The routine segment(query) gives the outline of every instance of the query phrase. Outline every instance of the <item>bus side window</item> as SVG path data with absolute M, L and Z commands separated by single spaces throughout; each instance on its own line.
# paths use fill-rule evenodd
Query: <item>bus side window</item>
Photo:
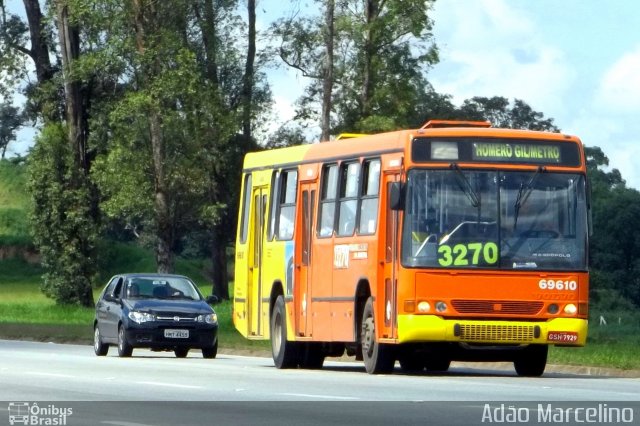
M 289 240 L 293 238 L 297 187 L 297 170 L 289 170 L 284 172 L 283 170 L 280 181 L 280 201 L 278 223 L 278 240 Z
M 280 171 L 274 170 L 272 175 L 271 186 L 271 192 L 269 200 L 270 206 L 267 235 L 267 240 L 272 241 L 275 235 L 277 212 L 278 203 L 279 199 L 279 193 Z
M 378 204 L 378 198 L 380 182 L 380 160 L 368 160 L 363 163 L 363 177 L 362 196 L 360 202 L 360 209 L 358 233 L 363 235 L 376 233 L 377 224 Z
M 247 239 L 248 231 L 249 218 L 248 217 L 250 208 L 252 187 L 251 178 L 251 174 L 246 174 L 244 182 L 244 199 L 242 209 L 242 218 L 240 238 L 239 238 L 241 243 L 246 243 Z
M 360 173 L 360 163 L 342 164 L 340 176 L 340 190 L 339 211 L 337 236 L 349 236 L 353 235 L 355 229 L 358 198 L 358 194 Z
M 334 227 L 336 205 L 338 178 L 338 166 L 334 164 L 334 165 L 323 166 L 321 197 L 319 219 L 319 224 L 318 228 L 320 237 L 328 237 L 332 235 Z

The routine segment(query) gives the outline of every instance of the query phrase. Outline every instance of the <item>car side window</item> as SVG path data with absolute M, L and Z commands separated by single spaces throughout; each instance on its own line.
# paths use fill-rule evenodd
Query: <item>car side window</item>
M 123 279 L 121 278 L 119 278 L 115 286 L 113 293 L 113 297 L 117 299 L 120 299 L 122 296 L 123 283 Z
M 114 277 L 107 285 L 103 291 L 102 296 L 102 298 L 107 298 L 112 296 L 116 285 L 118 281 L 119 277 Z

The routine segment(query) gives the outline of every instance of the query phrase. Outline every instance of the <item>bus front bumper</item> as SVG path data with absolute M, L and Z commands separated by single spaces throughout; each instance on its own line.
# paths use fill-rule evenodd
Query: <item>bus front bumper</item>
M 550 344 L 566 346 L 584 346 L 587 338 L 587 320 L 576 318 L 557 318 L 546 321 L 477 320 L 447 319 L 433 315 L 398 315 L 398 343 L 433 342 L 457 342 L 487 344 Z

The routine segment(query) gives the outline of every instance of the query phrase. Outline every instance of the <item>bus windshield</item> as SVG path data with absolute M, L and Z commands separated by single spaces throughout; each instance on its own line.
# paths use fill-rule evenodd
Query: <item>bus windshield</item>
M 585 195 L 585 180 L 584 175 L 548 172 L 541 168 L 531 171 L 500 171 L 462 170 L 456 167 L 449 170 L 412 169 L 407 176 L 407 193 L 402 238 L 402 263 L 408 267 L 449 268 L 489 268 L 510 270 L 523 269 L 550 270 L 586 270 L 587 211 Z

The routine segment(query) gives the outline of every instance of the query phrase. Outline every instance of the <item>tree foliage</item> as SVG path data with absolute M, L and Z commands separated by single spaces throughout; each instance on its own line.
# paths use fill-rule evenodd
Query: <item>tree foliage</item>
M 277 43 L 280 56 L 286 64 L 299 70 L 311 80 L 298 104 L 297 115 L 299 119 L 321 124 L 325 134 L 323 105 L 331 104 L 331 135 L 343 132 L 374 132 L 409 127 L 416 121 L 416 114 L 428 101 L 434 91 L 426 79 L 426 71 L 439 60 L 431 31 L 433 23 L 429 15 L 432 2 L 391 0 L 350 0 L 335 2 L 333 28 L 327 16 L 333 5 L 333 1 L 326 0 L 316 2 L 325 14 L 325 18 L 291 16 L 276 23 L 271 31 Z M 329 89 L 332 95 L 330 100 L 324 97 Z
M 29 174 L 28 187 L 34 201 L 31 216 L 34 241 L 40 252 L 43 265 L 46 271 L 43 277 L 42 291 L 60 304 L 79 304 L 83 306 L 93 306 L 92 281 L 95 277 L 97 268 L 96 253 L 97 229 L 89 211 L 92 205 L 89 184 L 80 184 L 73 188 L 69 187 L 68 182 L 84 183 L 85 177 L 76 166 L 75 154 L 68 142 L 66 129 L 61 124 L 49 124 L 44 127 L 28 160 Z
M 23 125 L 23 117 L 18 108 L 14 106 L 9 102 L 5 101 L 0 103 L 0 158 L 4 159 L 8 145 L 16 139 L 16 131 Z
M 618 309 L 628 307 L 632 303 L 640 307 L 640 244 L 640 192 L 632 188 L 628 188 L 617 169 L 606 170 L 609 160 L 599 147 L 587 147 L 585 151 L 587 159 L 588 175 L 591 191 L 593 226 L 593 234 L 591 239 L 590 252 L 592 272 L 592 300 L 602 309 Z
M 495 96 L 490 98 L 484 97 L 475 97 L 465 100 L 456 113 L 460 119 L 475 120 L 486 120 L 491 122 L 493 127 L 558 132 L 559 128 L 554 123 L 553 118 L 545 118 L 543 113 L 535 111 L 525 102 L 519 99 L 515 99 L 512 106 L 507 98 Z

